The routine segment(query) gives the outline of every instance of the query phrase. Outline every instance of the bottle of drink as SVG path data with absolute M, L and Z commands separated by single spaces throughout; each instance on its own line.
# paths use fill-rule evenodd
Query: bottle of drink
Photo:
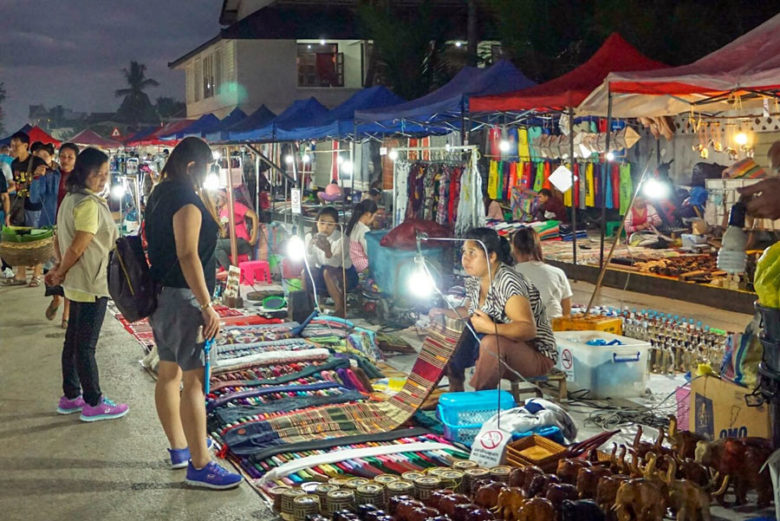
M 744 230 L 746 213 L 746 206 L 744 202 L 739 201 L 732 206 L 730 213 L 728 226 L 722 238 L 722 245 L 718 255 L 717 264 L 718 268 L 725 271 L 730 274 L 736 274 L 745 272 L 747 260 L 745 249 L 747 242 L 747 236 Z

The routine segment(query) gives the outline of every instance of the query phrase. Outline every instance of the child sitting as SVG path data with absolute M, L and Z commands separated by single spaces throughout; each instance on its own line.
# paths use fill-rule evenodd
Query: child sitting
M 346 230 L 348 236 L 350 241 L 350 256 L 352 263 L 361 279 L 368 273 L 369 262 L 367 254 L 367 247 L 365 238 L 365 234 L 369 231 L 375 216 L 378 209 L 377 204 L 371 199 L 365 199 L 356 205 L 353 210 L 352 216 Z
M 358 277 L 349 255 L 349 239 L 342 234 L 338 227 L 338 211 L 332 207 L 324 207 L 319 211 L 315 228 L 312 233 L 307 234 L 305 242 L 307 258 L 316 289 L 310 286 L 310 280 L 305 272 L 302 277 L 309 293 L 326 288 L 328 293 L 335 303 L 335 314 L 345 319 L 346 304 L 345 299 L 345 293 L 358 285 Z M 346 289 L 344 285 L 344 278 L 346 278 Z

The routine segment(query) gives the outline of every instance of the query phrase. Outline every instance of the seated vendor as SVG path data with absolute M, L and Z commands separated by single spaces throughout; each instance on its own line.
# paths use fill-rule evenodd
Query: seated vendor
M 645 198 L 642 194 L 637 194 L 633 205 L 626 215 L 625 220 L 625 231 L 628 236 L 634 233 L 643 231 L 652 232 L 654 227 L 660 226 L 662 222 L 661 218 L 652 204 L 648 204 Z
M 367 253 L 367 246 L 365 236 L 370 229 L 378 209 L 376 203 L 371 199 L 365 199 L 359 203 L 354 207 L 351 219 L 346 229 L 346 233 L 349 238 L 350 244 L 349 252 L 352 263 L 358 274 L 362 276 L 369 271 L 369 261 Z
M 541 221 L 552 220 L 557 220 L 565 223 L 568 220 L 565 206 L 562 200 L 555 196 L 550 189 L 542 188 L 538 195 L 538 204 L 535 216 L 535 220 Z
M 238 201 L 234 201 L 233 208 L 237 251 L 237 255 L 251 255 L 252 250 L 258 239 L 258 228 L 259 220 L 257 215 L 254 211 Z M 220 190 L 217 194 L 216 202 L 219 213 L 221 228 L 220 237 L 217 241 L 215 256 L 220 267 L 228 271 L 231 264 L 231 248 L 229 228 L 229 210 L 227 202 L 227 196 L 225 190 Z M 246 224 L 249 219 L 250 225 Z
M 499 202 L 486 196 L 483 195 L 486 209 L 486 219 L 489 220 L 505 222 L 503 211 L 499 203 Z
M 524 227 L 517 230 L 512 237 L 512 252 L 516 263 L 514 269 L 531 282 L 538 290 L 550 319 L 571 314 L 571 298 L 573 294 L 566 274 L 560 268 L 546 264 L 543 260 L 542 245 L 537 233 L 532 227 Z
M 316 289 L 318 293 L 325 289 L 334 302 L 336 315 L 345 318 L 346 306 L 345 302 L 344 279 L 346 277 L 346 292 L 352 289 L 358 285 L 358 276 L 350 258 L 349 249 L 349 241 L 338 228 L 338 211 L 334 208 L 329 206 L 321 209 L 318 214 L 316 224 L 313 232 L 307 235 L 305 241 L 306 255 L 315 287 L 313 288 L 307 273 L 303 273 L 302 277 L 307 291 L 311 293 Z
M 469 277 L 466 282 L 466 300 L 462 308 L 451 310 L 436 308 L 431 310 L 430 317 L 445 315 L 454 319 L 469 316 L 471 326 L 481 339 L 477 342 L 464 333 L 463 340 L 447 366 L 451 391 L 464 391 L 465 368 L 475 365 L 475 372 L 469 384 L 477 390 L 494 389 L 502 378 L 517 380 L 516 372 L 526 378 L 548 374 L 558 358 L 555 341 L 543 302 L 537 289 L 522 275 L 512 269 L 509 243 L 492 229 L 475 228 L 466 233 L 462 256 L 462 265 Z

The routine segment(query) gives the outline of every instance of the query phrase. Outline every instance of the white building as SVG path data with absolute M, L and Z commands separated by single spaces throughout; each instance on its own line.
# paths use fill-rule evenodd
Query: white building
M 223 118 L 236 106 L 249 114 L 263 104 L 278 114 L 296 100 L 313 96 L 331 109 L 363 87 L 371 50 L 370 42 L 358 39 L 357 0 L 223 0 L 219 22 L 223 27 L 217 36 L 170 63 L 169 68 L 185 71 L 187 117 L 196 118 L 209 112 Z M 435 0 L 434 4 L 453 18 L 464 11 L 465 2 L 461 0 Z M 408 7 L 412 16 L 422 0 L 396 0 L 397 6 Z M 454 26 L 460 40 L 465 37 L 465 18 L 461 17 Z
M 334 107 L 362 88 L 367 61 L 366 50 L 371 45 L 354 38 L 354 15 L 347 16 L 348 7 L 338 5 L 314 6 L 299 2 L 275 2 L 271 0 L 224 0 L 220 23 L 227 26 L 215 37 L 169 64 L 172 69 L 185 71 L 187 116 L 193 119 L 209 112 L 223 118 L 236 106 L 249 113 L 264 104 L 278 114 L 296 100 L 313 96 L 326 106 Z M 331 27 L 327 32 L 318 27 Z

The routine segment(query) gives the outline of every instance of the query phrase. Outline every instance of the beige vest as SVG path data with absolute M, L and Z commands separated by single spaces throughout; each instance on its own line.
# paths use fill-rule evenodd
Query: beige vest
M 85 192 L 67 193 L 60 206 L 57 221 L 57 237 L 60 251 L 63 255 L 72 242 L 76 232 L 75 227 L 74 208 L 86 198 L 92 197 L 99 205 L 99 226 L 95 235 L 81 256 L 67 273 L 62 286 L 68 290 L 84 292 L 99 297 L 108 297 L 107 269 L 110 251 L 114 248 L 118 233 L 111 213 L 106 201 L 97 195 Z

